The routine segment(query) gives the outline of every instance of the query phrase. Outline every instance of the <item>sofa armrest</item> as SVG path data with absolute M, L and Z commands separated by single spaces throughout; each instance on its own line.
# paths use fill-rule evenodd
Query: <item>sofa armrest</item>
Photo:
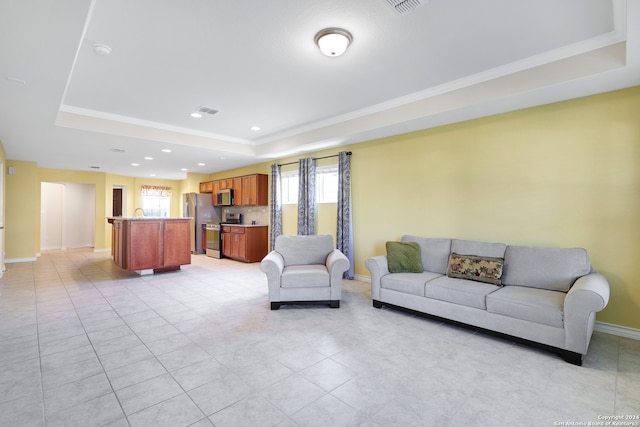
M 280 285 L 280 281 L 284 268 L 284 260 L 281 254 L 275 251 L 270 251 L 263 259 L 260 264 L 260 270 L 266 274 L 268 283 L 269 297 L 270 301 L 280 301 L 279 297 L 280 293 L 279 289 Z
M 604 309 L 608 303 L 610 294 L 609 284 L 607 280 L 603 275 L 596 273 L 592 273 L 581 277 L 576 281 L 566 295 L 564 305 L 564 322 L 566 338 L 566 346 L 568 350 L 574 351 L 579 353 L 586 354 L 595 323 L 595 313 Z
M 370 272 L 371 276 L 372 295 L 372 299 L 376 300 L 380 300 L 380 295 L 381 279 L 384 275 L 389 274 L 387 255 L 381 255 L 370 258 L 365 261 L 365 265 Z

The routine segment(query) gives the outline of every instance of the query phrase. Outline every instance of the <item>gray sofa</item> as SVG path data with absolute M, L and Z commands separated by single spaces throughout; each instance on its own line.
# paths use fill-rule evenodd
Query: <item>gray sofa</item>
M 419 273 L 399 272 L 390 273 L 387 255 L 372 257 L 365 261 L 371 276 L 373 306 L 379 308 L 383 305 L 403 308 L 516 338 L 518 341 L 536 345 L 559 354 L 569 363 L 581 365 L 583 357 L 587 352 L 595 322 L 595 313 L 605 308 L 609 298 L 609 285 L 606 278 L 592 269 L 587 250 L 580 248 L 565 249 L 519 246 L 452 239 L 429 238 L 406 235 L 401 241 L 418 243 L 423 271 Z M 467 255 L 503 259 L 500 285 L 453 277 L 449 263 L 451 254 Z

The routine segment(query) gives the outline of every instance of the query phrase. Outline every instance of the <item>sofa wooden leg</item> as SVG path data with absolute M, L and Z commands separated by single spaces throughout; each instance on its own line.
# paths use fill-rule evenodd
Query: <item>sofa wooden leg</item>
M 383 304 L 379 301 L 377 300 L 373 300 L 373 307 L 378 308 L 382 308 Z
M 331 300 L 330 303 L 330 307 L 333 308 L 339 308 L 340 306 L 340 300 Z
M 278 310 L 280 308 L 281 304 L 277 302 L 271 302 L 271 310 Z

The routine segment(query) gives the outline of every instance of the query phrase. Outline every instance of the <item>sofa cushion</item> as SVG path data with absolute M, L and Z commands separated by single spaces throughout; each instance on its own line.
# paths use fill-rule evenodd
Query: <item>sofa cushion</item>
M 281 277 L 281 287 L 285 288 L 306 287 L 330 287 L 330 280 L 328 271 L 325 265 L 300 265 L 285 267 Z
M 394 273 L 404 272 L 415 273 L 419 273 L 424 272 L 421 257 L 421 250 L 419 245 L 414 242 L 386 242 L 386 247 L 389 272 Z
M 488 312 L 494 313 L 556 327 L 563 327 L 563 311 L 564 301 L 566 294 L 562 292 L 533 288 L 517 286 L 505 286 L 487 296 L 486 301 L 486 308 Z
M 590 260 L 586 250 L 582 248 L 568 248 L 564 249 L 522 246 L 508 246 L 505 255 L 505 261 L 502 282 L 506 285 L 513 285 L 567 292 L 578 277 L 588 274 L 591 270 Z
M 451 277 L 476 281 L 497 285 L 501 285 L 501 280 L 504 258 L 484 257 L 469 255 L 460 255 L 453 252 L 450 256 L 449 265 L 447 272 L 447 276 Z
M 453 239 L 451 245 L 451 252 L 463 255 L 472 255 L 499 258 L 503 258 L 505 253 L 506 245 L 502 243 L 494 243 L 480 242 L 465 240 Z
M 425 287 L 425 296 L 431 298 L 480 309 L 486 309 L 486 296 L 499 289 L 496 285 L 444 276 L 442 276 L 428 282 Z
M 425 296 L 425 283 L 442 276 L 438 273 L 426 272 L 420 273 L 397 273 L 384 275 L 381 280 L 381 287 L 383 288 L 419 296 Z
M 406 235 L 402 237 L 402 242 L 415 242 L 420 244 L 423 269 L 430 272 L 438 273 L 443 275 L 447 273 L 448 260 L 451 249 L 451 239 L 432 238 L 428 238 L 409 235 Z
M 289 236 L 281 235 L 276 238 L 275 245 L 275 250 L 282 255 L 285 267 L 293 265 L 320 264 L 325 264 L 327 256 L 333 251 L 333 237 L 330 235 L 315 235 L 303 236 L 293 235 Z

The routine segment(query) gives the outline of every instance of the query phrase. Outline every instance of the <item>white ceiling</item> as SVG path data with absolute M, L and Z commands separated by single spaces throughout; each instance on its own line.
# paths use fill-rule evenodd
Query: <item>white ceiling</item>
M 620 0 L 432 0 L 403 15 L 398 14 L 383 0 L 186 0 L 0 0 L 0 136 L 9 159 L 35 161 L 41 167 L 99 171 L 130 176 L 181 179 L 189 172 L 209 173 L 303 153 L 640 84 L 640 2 Z M 312 40 L 323 27 L 343 27 L 353 33 L 353 43 L 343 57 L 323 57 Z M 189 114 L 201 105 L 220 110 L 215 115 L 194 119 Z M 109 56 L 98 56 L 92 48 L 95 43 L 108 45 L 113 50 Z

